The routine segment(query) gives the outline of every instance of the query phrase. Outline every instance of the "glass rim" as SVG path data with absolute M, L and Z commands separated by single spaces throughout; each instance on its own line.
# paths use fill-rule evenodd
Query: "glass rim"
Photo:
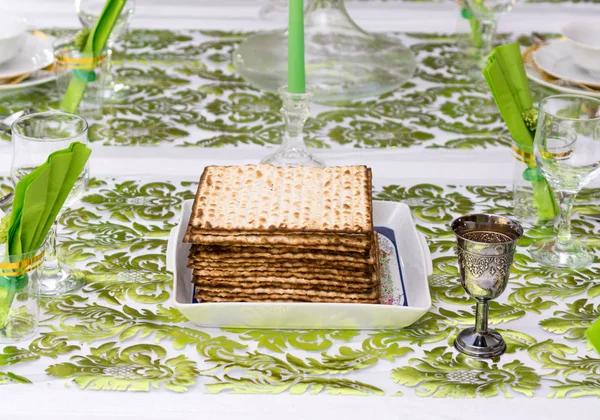
M 83 54 L 92 54 L 96 57 L 100 58 L 106 56 L 108 52 L 108 46 L 100 50 L 91 51 L 87 53 L 82 52 L 77 49 L 74 44 L 75 40 L 75 37 L 69 37 L 67 38 L 61 38 L 54 41 L 52 45 L 53 47 L 53 54 L 56 58 L 57 54 L 56 55 L 57 51 L 68 48 L 75 49 L 78 53 Z
M 515 243 L 524 235 L 524 230 L 521 224 L 515 219 L 511 217 L 502 215 L 486 213 L 471 213 L 457 217 L 450 223 L 450 227 L 453 233 L 463 241 L 475 244 L 487 245 L 491 245 L 495 244 L 499 245 L 506 244 Z M 466 228 L 467 225 L 476 225 L 481 227 L 486 226 L 492 226 L 505 227 L 508 232 L 516 237 L 510 240 L 491 243 L 486 242 L 482 242 L 464 237 L 464 233 L 470 230 L 475 230 Z
M 0 278 L 4 278 L 17 277 L 35 270 L 43 264 L 45 253 L 45 240 L 44 243 L 38 248 L 29 252 L 20 254 L 15 254 L 11 255 L 7 254 L 0 256 Z
M 46 242 L 45 239 L 41 246 L 29 252 L 18 254 L 10 254 L 6 253 L 4 254 L 0 254 L 0 267 L 6 258 L 14 259 L 17 261 L 25 260 L 44 252 L 46 247 Z
M 543 104 L 551 100 L 556 99 L 580 99 L 584 101 L 589 101 L 593 102 L 597 104 L 600 111 L 600 100 L 592 97 L 580 94 L 561 94 L 557 95 L 551 95 L 546 97 L 539 101 L 538 105 L 538 109 L 540 113 L 548 114 L 558 119 L 566 121 L 600 121 L 600 113 L 595 117 L 586 119 L 576 118 L 572 118 L 560 116 L 550 112 L 545 111 L 543 108 Z
M 22 116 L 16 120 L 11 124 L 11 131 L 14 135 L 16 131 L 17 124 L 29 119 L 37 117 L 44 116 L 60 115 L 69 117 L 75 120 L 82 121 L 83 123 L 83 129 L 76 134 L 72 135 L 68 137 L 57 139 L 47 139 L 34 137 L 30 137 L 25 135 L 19 134 L 18 135 L 21 139 L 31 141 L 38 142 L 61 141 L 65 141 L 72 140 L 80 136 L 88 131 L 89 125 L 85 119 L 77 115 L 61 111 L 53 110 L 55 111 L 49 111 L 34 113 Z

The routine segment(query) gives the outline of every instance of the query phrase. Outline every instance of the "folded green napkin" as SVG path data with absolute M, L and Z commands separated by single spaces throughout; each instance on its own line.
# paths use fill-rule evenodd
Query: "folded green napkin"
M 501 114 L 514 140 L 532 151 L 535 134 L 535 123 L 531 123 L 535 113 L 520 49 L 517 42 L 496 47 L 488 59 L 488 64 L 483 70 L 483 74 Z M 541 220 L 551 220 L 558 214 L 558 207 L 551 189 L 537 168 L 533 159 L 526 159 L 528 168 L 523 175 L 525 179 L 532 182 L 534 197 L 538 210 L 538 215 Z
M 585 333 L 589 342 L 591 343 L 594 348 L 595 348 L 596 352 L 600 354 L 600 318 L 598 318 L 586 331 Z
M 5 217 L 0 224 L 0 237 L 5 238 L 6 242 L 5 256 L 0 262 L 14 262 L 11 257 L 31 252 L 41 247 L 53 223 L 86 164 L 90 155 L 91 150 L 81 143 L 75 142 L 68 148 L 54 152 L 48 157 L 47 161 L 25 176 L 18 182 L 15 188 L 11 214 L 7 224 Z M 27 285 L 27 273 L 17 277 L 0 276 L 0 329 L 6 324 L 9 311 L 16 293 Z
M 100 54 L 104 49 L 111 33 L 127 0 L 107 0 L 105 6 L 88 37 L 82 52 L 88 57 L 95 57 L 95 54 Z M 94 64 L 92 64 L 90 70 L 77 69 L 73 71 L 74 75 L 68 87 L 60 107 L 66 112 L 75 113 L 84 95 L 88 82 L 94 80 L 92 76 Z

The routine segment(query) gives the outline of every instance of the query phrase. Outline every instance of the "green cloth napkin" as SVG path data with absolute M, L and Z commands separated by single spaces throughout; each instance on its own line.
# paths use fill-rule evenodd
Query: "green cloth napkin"
M 600 355 L 600 318 L 598 318 L 585 332 L 588 340 Z
M 104 8 L 89 35 L 83 52 L 86 57 L 95 57 L 95 54 L 100 54 L 104 49 L 111 33 L 127 0 L 107 0 Z M 74 71 L 74 76 L 71 80 L 61 104 L 61 108 L 66 112 L 75 113 L 82 99 L 86 89 L 88 81 L 95 80 L 90 76 L 94 71 L 93 67 L 91 70 L 83 70 L 79 69 Z
M 519 46 L 516 42 L 496 47 L 488 59 L 488 64 L 483 70 L 483 74 L 505 123 L 515 141 L 529 149 L 533 149 L 535 130 L 531 130 L 526 124 L 523 115 L 534 107 L 525 70 Z M 558 208 L 553 194 L 545 179 L 541 175 L 532 159 L 526 159 L 529 168 L 524 175 L 526 179 L 531 181 L 534 193 L 534 197 L 538 210 L 538 215 L 541 220 L 551 220 L 558 214 Z M 537 175 L 532 177 L 532 171 Z
M 9 256 L 24 254 L 34 251 L 42 245 L 53 223 L 58 215 L 68 196 L 87 163 L 91 150 L 81 143 L 73 142 L 69 148 L 57 151 L 51 154 L 45 162 L 20 180 L 15 187 L 12 210 L 8 227 L 3 226 L 4 231 L 2 236 L 6 235 L 6 256 L 1 262 L 12 262 Z M 28 281 L 27 274 L 17 277 L 0 276 L 0 329 L 8 322 L 8 314 L 16 293 L 27 285 Z
M 481 27 L 479 21 L 472 13 L 468 8 L 462 8 L 461 13 L 462 17 L 469 20 L 471 31 L 472 38 L 473 42 L 476 47 L 481 47 L 482 45 Z

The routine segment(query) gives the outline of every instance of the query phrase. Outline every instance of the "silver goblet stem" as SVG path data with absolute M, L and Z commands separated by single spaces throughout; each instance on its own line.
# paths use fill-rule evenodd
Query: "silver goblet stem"
M 488 300 L 484 299 L 476 299 L 476 312 L 475 329 L 476 333 L 481 334 L 488 332 L 488 317 L 489 305 Z

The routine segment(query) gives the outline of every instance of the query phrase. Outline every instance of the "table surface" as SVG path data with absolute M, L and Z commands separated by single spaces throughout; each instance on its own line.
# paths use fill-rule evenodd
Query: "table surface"
M 206 3 L 173 2 L 181 20 L 151 18 L 167 8 L 156 1 L 142 6 L 144 26 L 131 32 L 118 48 L 116 74 L 133 86 L 135 94 L 125 103 L 105 106 L 103 118 L 91 121 L 92 179 L 87 195 L 62 217 L 59 238 L 62 258 L 85 271 L 88 283 L 79 294 L 45 302 L 41 332 L 31 341 L 0 347 L 1 410 L 11 418 L 133 418 L 246 417 L 325 418 L 336 414 L 352 418 L 371 416 L 456 419 L 476 417 L 563 418 L 574 411 L 582 418 L 595 418 L 600 391 L 600 359 L 587 345 L 582 332 L 600 314 L 598 264 L 584 270 L 564 271 L 541 268 L 527 255 L 526 245 L 551 232 L 530 228 L 518 251 L 509 288 L 491 306 L 490 323 L 508 339 L 508 354 L 492 361 L 477 361 L 458 354 L 450 345 L 459 330 L 473 323 L 473 304 L 460 285 L 448 222 L 456 216 L 475 211 L 510 213 L 513 163 L 505 129 L 483 84 L 477 77 L 465 76 L 462 53 L 456 46 L 457 12 L 417 28 L 394 26 L 389 16 L 406 7 L 412 13 L 447 13 L 447 5 L 432 5 L 421 9 L 394 2 L 350 2 L 349 9 L 362 10 L 366 28 L 380 16 L 381 27 L 412 47 L 420 68 L 407 86 L 391 94 L 342 107 L 314 106 L 306 130 L 311 146 L 329 164 L 368 164 L 374 171 L 374 198 L 408 203 L 418 228 L 427 237 L 435 268 L 430 280 L 433 310 L 407 329 L 370 331 L 207 329 L 193 326 L 171 307 L 172 277 L 164 265 L 168 231 L 177 223 L 181 201 L 192 198 L 204 165 L 255 163 L 278 143 L 281 135 L 280 100 L 274 95 L 254 90 L 239 80 L 228 63 L 231 52 L 247 31 L 279 25 L 255 18 L 258 6 L 236 5 L 254 14 L 232 13 Z M 531 30 L 557 31 L 546 25 L 600 10 L 597 5 L 529 5 L 521 16 L 516 11 L 502 40 L 517 40 L 527 46 Z M 57 106 L 53 84 L 0 95 L 0 115 L 34 104 L 41 109 Z M 597 199 L 600 189 L 593 188 L 581 195 L 573 226 L 595 248 L 600 224 L 588 214 L 600 213 Z M 61 0 L 54 0 L 56 19 L 44 19 L 42 12 L 32 13 L 37 26 L 57 35 L 77 25 Z M 0 139 L 0 176 L 9 173 L 11 143 Z M 195 25 L 189 17 L 200 10 L 221 17 Z M 535 10 L 548 11 L 547 19 L 527 20 Z M 532 85 L 537 100 L 552 91 Z M 12 189 L 7 177 L 0 178 L 0 192 Z

